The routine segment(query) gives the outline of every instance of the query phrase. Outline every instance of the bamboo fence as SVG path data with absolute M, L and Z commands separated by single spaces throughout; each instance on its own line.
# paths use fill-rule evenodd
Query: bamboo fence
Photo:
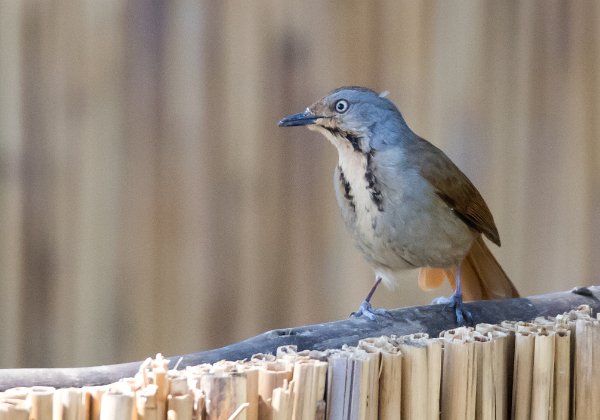
M 56 389 L 47 386 L 15 387 L 0 393 L 0 420 L 132 419 L 173 420 L 196 419 L 219 420 L 406 419 L 410 420 L 519 419 L 587 420 L 600 418 L 600 328 L 600 316 L 593 317 L 590 306 L 582 305 L 575 310 L 553 317 L 541 317 L 529 322 L 506 321 L 495 325 L 483 324 L 444 331 L 437 338 L 420 333 L 403 336 L 383 336 L 359 340 L 358 345 L 322 351 L 297 351 L 295 346 L 282 346 L 274 354 L 257 354 L 248 360 L 220 362 L 187 367 L 181 370 L 168 368 L 169 361 L 160 354 L 143 362 L 136 375 L 108 385 Z

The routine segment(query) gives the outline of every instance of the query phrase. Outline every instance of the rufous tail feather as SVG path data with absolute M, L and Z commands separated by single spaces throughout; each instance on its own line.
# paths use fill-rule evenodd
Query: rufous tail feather
M 475 242 L 461 264 L 461 283 L 464 301 L 509 298 L 519 297 L 519 293 L 480 236 Z M 456 267 L 442 268 L 425 267 L 420 269 L 419 278 L 419 286 L 424 290 L 440 287 L 444 279 L 448 279 L 453 289 L 455 285 Z

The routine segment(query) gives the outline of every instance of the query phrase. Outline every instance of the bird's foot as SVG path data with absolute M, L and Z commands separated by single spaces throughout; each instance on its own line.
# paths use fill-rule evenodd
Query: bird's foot
M 357 311 L 351 313 L 351 316 L 356 318 L 365 317 L 373 322 L 378 316 L 388 317 L 390 316 L 386 310 L 381 308 L 380 309 L 376 309 L 372 307 L 371 303 L 366 300 L 363 300 L 359 307 Z
M 453 294 L 449 297 L 441 297 L 435 298 L 432 302 L 432 304 L 442 304 L 446 305 L 446 310 L 454 310 L 455 314 L 456 323 L 461 326 L 469 325 L 473 325 L 473 319 L 472 315 L 470 311 L 464 307 L 462 299 L 462 295 Z

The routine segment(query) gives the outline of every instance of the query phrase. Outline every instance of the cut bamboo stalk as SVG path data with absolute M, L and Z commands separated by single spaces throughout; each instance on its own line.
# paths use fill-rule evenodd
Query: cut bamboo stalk
M 317 374 L 317 383 L 315 389 L 316 393 L 315 397 L 317 400 L 317 404 L 318 406 L 321 402 L 325 402 L 325 394 L 327 382 L 327 370 L 328 366 L 326 361 L 322 360 L 319 360 L 315 367 Z
M 188 383 L 188 379 L 183 371 L 169 371 L 168 377 L 169 381 L 169 395 L 183 395 L 187 394 L 191 391 Z
M 402 377 L 401 373 L 402 361 L 402 356 L 400 350 L 392 341 L 389 337 L 378 337 L 380 338 L 361 340 L 359 343 L 359 347 L 367 349 L 372 352 L 377 351 L 381 352 L 379 374 L 379 393 L 378 416 L 379 420 L 398 419 L 401 414 L 401 389 Z
M 3 398 L 0 402 L 0 419 L 13 420 L 29 420 L 30 416 L 30 406 L 28 402 L 24 399 L 18 398 Z
M 351 388 L 351 375 L 349 375 L 350 355 L 343 351 L 331 353 L 328 359 L 327 404 L 327 418 L 332 419 L 347 419 L 349 414 L 349 392 Z
M 167 418 L 170 420 L 193 420 L 194 402 L 193 397 L 191 393 L 180 395 L 169 395 L 167 405 Z
M 365 420 L 366 411 L 364 407 L 366 400 L 365 391 L 362 389 L 363 385 L 362 379 L 368 375 L 366 366 L 360 362 L 354 353 L 354 348 L 349 358 L 349 380 L 348 382 L 350 386 L 349 393 L 349 406 L 348 419 L 353 420 Z
M 270 398 L 273 389 L 282 386 L 284 381 L 287 380 L 288 382 L 292 380 L 293 366 L 287 363 L 279 362 L 270 362 L 260 366 L 259 375 L 259 395 L 264 396 L 268 396 Z
M 26 387 L 13 387 L 15 388 L 10 388 L 4 391 L 2 394 L 1 398 L 6 399 L 18 399 L 25 400 L 31 389 L 32 388 Z
M 165 359 L 159 352 L 154 359 L 148 358 L 141 364 L 131 388 L 143 390 L 136 398 L 136 410 L 138 414 L 145 418 L 157 418 L 162 419 L 166 418 L 166 413 L 167 397 L 169 393 L 169 385 L 168 366 L 169 360 Z M 149 387 L 152 383 L 157 388 Z
M 496 419 L 509 419 L 511 411 L 512 390 L 513 382 L 514 346 L 514 334 L 511 332 L 504 332 L 499 330 L 487 334 L 493 336 L 494 361 L 495 371 L 499 374 L 495 377 L 496 407 Z
M 170 391 L 167 400 L 167 419 L 172 420 L 192 420 L 194 412 L 194 396 L 188 385 L 187 378 L 181 371 L 169 371 L 169 389 Z
M 570 336 L 570 331 L 566 329 L 562 328 L 556 330 L 555 339 L 555 356 L 554 375 L 555 379 L 554 396 L 554 403 L 553 420 L 569 420 L 570 390 Z
M 163 358 L 162 354 L 159 353 L 153 361 L 152 366 L 152 371 L 153 383 L 157 386 L 156 391 L 156 417 L 161 420 L 166 419 L 166 413 L 167 399 L 169 392 L 168 366 L 169 360 Z
M 100 420 L 101 403 L 101 399 L 103 394 L 108 388 L 107 386 L 87 386 L 82 388 L 83 392 L 87 395 L 88 406 L 87 410 L 89 414 L 89 420 Z
M 426 339 L 427 357 L 427 370 L 428 374 L 427 385 L 426 418 L 428 420 L 438 420 L 440 417 L 440 398 L 441 394 L 442 366 L 443 355 L 442 348 L 442 342 L 437 339 L 430 339 Z
M 282 387 L 277 388 L 273 390 L 272 403 L 271 402 L 272 410 L 272 420 L 292 420 L 292 388 L 294 385 L 293 381 L 288 383 L 286 379 Z
M 330 379 L 328 385 L 328 399 L 327 404 L 328 418 L 362 419 L 377 418 L 379 385 L 379 352 L 372 352 L 352 347 L 348 347 L 340 351 L 332 352 L 328 360 L 330 364 Z
M 495 389 L 497 378 L 500 374 L 496 369 L 494 361 L 494 351 L 492 339 L 488 336 L 478 333 L 474 337 L 474 345 L 476 354 L 477 368 L 476 403 L 476 419 L 496 419 L 496 407 L 497 403 Z
M 493 350 L 493 356 L 495 416 L 496 419 L 506 419 L 510 418 L 512 391 L 514 352 L 514 329 L 503 327 L 499 325 L 483 324 L 476 325 L 476 331 L 490 338 Z
M 591 391 L 593 384 L 593 372 L 592 368 L 593 358 L 593 344 L 592 322 L 588 319 L 577 319 L 575 323 L 575 356 L 574 379 L 574 420 L 593 419 L 593 404 L 591 396 Z
M 152 358 L 146 358 L 140 365 L 138 371 L 135 376 L 136 388 L 142 388 L 147 385 L 151 383 L 149 372 L 151 368 L 153 360 Z
M 194 418 L 198 420 L 206 420 L 206 394 L 201 390 L 195 387 L 192 391 L 194 399 Z
M 28 417 L 32 419 L 52 420 L 52 403 L 54 396 L 55 388 L 51 387 L 36 386 L 31 388 L 25 387 L 10 388 L 3 392 L 1 400 L 3 400 L 15 406 L 15 401 L 10 400 L 21 400 L 25 401 L 29 411 Z M 16 404 L 20 407 L 17 408 L 18 411 L 23 408 L 23 404 Z M 22 414 L 13 414 L 19 416 Z M 12 410 L 12 408 L 7 407 L 8 409 Z
M 468 420 L 475 419 L 476 411 L 476 395 L 477 367 L 474 343 L 471 337 L 471 331 L 465 327 L 445 332 L 442 337 L 444 341 L 443 371 L 441 411 L 442 419 L 457 420 Z
M 402 355 L 398 348 L 391 346 L 382 349 L 381 358 L 381 371 L 379 393 L 379 418 L 382 420 L 390 420 L 399 418 L 401 413 Z
M 134 412 L 134 396 L 130 393 L 125 393 L 119 390 L 112 389 L 103 394 L 101 402 L 101 411 L 100 420 L 127 420 L 131 419 Z
M 364 391 L 365 397 L 363 406 L 365 419 L 377 419 L 378 413 L 379 389 L 379 384 L 380 360 L 381 356 L 380 352 L 365 351 L 364 355 L 361 361 L 365 368 L 364 371 L 367 375 L 363 375 L 362 382 L 361 391 Z
M 411 419 L 417 419 L 438 420 L 440 413 L 440 392 L 442 365 L 442 347 L 439 339 L 431 339 L 425 334 L 415 334 L 397 339 L 398 346 L 402 354 L 401 406 L 402 418 Z
M 600 378 L 600 321 L 594 319 L 593 326 L 593 362 L 592 360 L 593 371 L 592 375 L 595 379 L 593 383 L 592 393 L 592 397 L 594 405 L 594 414 L 595 418 L 600 418 L 600 381 L 597 379 Z
M 233 372 L 228 373 L 222 372 L 216 372 L 202 376 L 201 381 L 201 387 L 206 394 L 206 414 L 208 420 L 226 420 L 232 415 L 239 406 L 247 402 L 246 390 L 247 389 L 245 373 Z M 241 420 L 246 420 L 246 416 L 244 412 L 237 418 Z
M 589 364 L 587 365 L 588 373 L 585 377 L 586 381 L 585 387 L 582 391 L 587 393 L 587 397 L 590 406 L 588 410 L 594 419 L 600 418 L 600 382 L 598 378 L 600 377 L 600 322 L 596 319 L 590 317 L 587 323 L 587 331 L 588 337 L 587 342 L 589 343 L 588 356 Z
M 161 420 L 165 417 L 161 417 L 159 413 L 157 393 L 158 391 L 158 386 L 154 384 L 149 384 L 137 392 L 135 396 L 137 417 L 140 420 Z
M 258 420 L 258 404 L 259 400 L 258 387 L 258 375 L 259 369 L 255 367 L 251 366 L 245 366 L 244 371 L 246 378 L 246 382 L 247 386 L 246 393 L 248 405 L 246 409 L 246 416 L 248 420 Z
M 531 399 L 533 372 L 533 361 L 534 353 L 535 335 L 527 331 L 518 331 L 515 336 L 515 348 L 512 403 L 512 418 L 515 420 L 529 420 L 531 411 Z
M 420 419 L 427 410 L 427 398 L 428 378 L 426 373 L 427 365 L 427 348 L 423 344 L 417 343 L 401 343 L 399 346 L 402 356 L 401 405 L 402 419 L 413 420 Z
M 561 320 L 561 324 L 569 331 L 570 337 L 570 344 L 569 349 L 570 355 L 569 366 L 570 370 L 569 403 L 569 419 L 575 419 L 575 405 L 576 371 L 576 322 L 577 316 L 575 311 L 571 311 Z
M 292 397 L 293 395 L 292 418 L 299 420 L 304 420 L 310 416 L 311 408 L 310 410 L 311 396 L 311 388 L 313 380 L 313 376 L 314 372 L 311 365 L 307 363 L 296 362 L 294 367 L 293 378 Z
M 86 390 L 82 388 L 82 402 L 84 417 L 85 420 L 89 420 L 91 417 L 92 401 L 90 393 L 86 391 Z
M 591 390 L 593 406 L 593 415 L 596 419 L 600 418 L 600 343 L 600 322 L 596 319 L 592 321 L 593 337 L 593 343 L 592 347 L 593 351 L 592 362 L 592 375 L 593 379 Z
M 586 328 L 581 329 L 583 325 L 591 319 L 591 307 L 587 305 L 581 305 L 575 309 L 564 314 L 556 316 L 556 331 L 563 334 L 556 334 L 556 346 L 557 358 L 559 352 L 569 354 L 557 360 L 555 368 L 556 379 L 555 404 L 555 418 L 577 418 L 577 397 L 579 378 L 586 375 L 589 368 L 587 357 L 584 350 L 581 346 L 586 347 Z M 592 415 L 595 406 L 579 401 L 581 419 L 587 415 Z M 578 339 L 578 321 L 584 322 L 579 327 L 582 334 Z M 560 335 L 569 335 L 568 339 Z M 590 391 L 578 389 L 584 393 Z M 567 414 L 564 407 L 569 407 Z M 579 397 L 585 399 L 585 394 Z M 563 360 L 566 356 L 568 361 Z M 563 391 L 566 386 L 567 392 Z M 558 368 L 560 373 L 556 373 Z M 586 413 L 587 409 L 591 413 Z
M 317 403 L 324 399 L 325 387 L 325 380 L 327 369 L 327 363 L 322 361 L 307 359 L 309 360 L 299 360 L 295 363 L 293 375 L 294 386 L 292 390 L 293 396 L 293 418 L 300 420 L 310 420 L 314 419 L 317 408 Z
M 535 337 L 534 352 L 532 397 L 531 408 L 531 419 L 537 419 L 544 420 L 553 418 L 553 402 L 552 398 L 554 394 L 554 365 L 555 343 L 555 335 L 553 331 L 542 328 Z
M 27 398 L 31 407 L 31 420 L 52 420 L 53 410 L 53 395 L 56 389 L 52 387 L 35 386 L 35 387 L 30 388 Z
M 84 393 L 81 389 L 75 388 L 65 388 L 56 390 L 54 394 L 53 407 L 53 420 L 83 420 L 88 418 L 90 414 L 85 411 Z
M 270 420 L 272 417 L 272 410 L 271 405 L 273 390 L 283 386 L 284 381 L 292 381 L 292 370 L 293 366 L 287 363 L 280 362 L 273 359 L 273 361 L 264 361 L 252 360 L 259 369 L 258 371 L 259 417 L 261 419 Z

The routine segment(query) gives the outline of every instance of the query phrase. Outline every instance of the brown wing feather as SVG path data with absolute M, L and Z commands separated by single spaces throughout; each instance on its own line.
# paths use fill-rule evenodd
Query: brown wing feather
M 474 229 L 482 233 L 500 247 L 500 238 L 491 213 L 481 195 L 472 183 L 448 157 L 439 149 L 425 140 L 419 138 L 412 146 L 418 149 L 411 155 L 418 157 L 420 161 L 418 166 L 421 174 L 435 189 L 438 195 L 456 214 L 462 220 Z

